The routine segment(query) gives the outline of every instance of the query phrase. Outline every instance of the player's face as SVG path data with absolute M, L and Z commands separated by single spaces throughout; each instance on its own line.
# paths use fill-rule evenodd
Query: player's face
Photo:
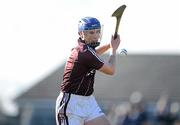
M 85 42 L 88 43 L 98 42 L 98 41 L 101 35 L 101 29 L 94 29 L 92 30 L 87 30 L 82 32 L 83 40 L 87 41 Z

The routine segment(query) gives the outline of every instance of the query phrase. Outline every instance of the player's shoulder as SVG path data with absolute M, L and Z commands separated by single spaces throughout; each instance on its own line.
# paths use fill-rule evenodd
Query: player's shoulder
M 76 50 L 77 48 L 80 52 L 85 53 L 90 53 L 88 52 L 92 53 L 90 52 L 95 52 L 93 49 L 83 42 L 79 41 L 77 47 L 76 45 Z
M 86 44 L 82 44 L 76 47 L 76 48 L 78 51 L 80 55 L 85 56 L 89 58 L 93 56 L 97 56 L 95 49 L 92 48 Z

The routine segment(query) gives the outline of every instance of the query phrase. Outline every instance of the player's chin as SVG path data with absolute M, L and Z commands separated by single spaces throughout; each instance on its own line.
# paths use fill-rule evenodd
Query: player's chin
M 96 39 L 91 41 L 93 42 L 91 43 L 95 43 L 99 41 L 99 39 Z

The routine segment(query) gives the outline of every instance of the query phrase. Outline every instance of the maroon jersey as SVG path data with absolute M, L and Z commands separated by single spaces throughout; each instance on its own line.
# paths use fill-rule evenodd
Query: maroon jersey
M 72 49 L 71 55 L 70 56 L 67 60 L 64 71 L 63 80 L 61 84 L 61 91 L 64 92 L 75 94 L 79 95 L 88 96 L 92 94 L 94 90 L 93 88 L 94 84 L 94 79 L 96 71 L 102 67 L 104 63 L 97 55 L 94 49 L 87 45 L 81 42 L 79 42 L 77 47 Z

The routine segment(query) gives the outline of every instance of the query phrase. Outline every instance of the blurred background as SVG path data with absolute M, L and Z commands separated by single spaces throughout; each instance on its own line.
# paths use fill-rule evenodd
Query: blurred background
M 55 115 L 54 111 L 56 98 L 59 93 L 59 86 L 61 82 L 65 60 L 70 52 L 71 48 L 75 46 L 78 37 L 77 28 L 78 20 L 83 17 L 88 16 L 92 16 L 98 18 L 103 26 L 103 34 L 101 44 L 109 43 L 112 34 L 114 33 L 116 20 L 111 15 L 118 7 L 124 4 L 127 6 L 122 17 L 119 29 L 119 33 L 121 37 L 121 43 L 119 51 L 124 47 L 129 51 L 127 56 L 118 55 L 117 64 L 117 73 L 113 76 L 108 76 L 97 72 L 95 87 L 95 95 L 100 105 L 113 125 L 179 125 L 180 99 L 180 19 L 180 4 L 179 0 L 137 0 L 135 1 L 125 0 L 36 0 L 1 0 L 0 3 L 0 92 L 0 125 L 55 125 Z M 109 52 L 102 56 L 105 60 Z

